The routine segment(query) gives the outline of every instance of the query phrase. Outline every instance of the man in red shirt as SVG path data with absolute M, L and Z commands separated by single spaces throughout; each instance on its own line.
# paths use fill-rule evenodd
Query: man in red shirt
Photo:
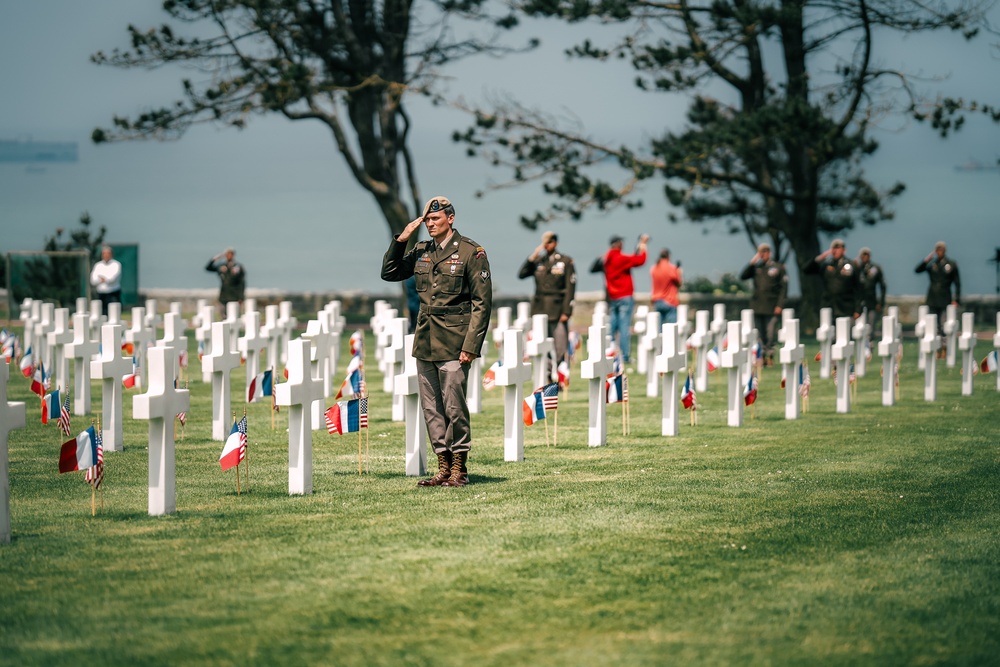
M 665 248 L 661 250 L 659 261 L 651 268 L 652 289 L 651 298 L 653 306 L 661 314 L 661 323 L 677 323 L 677 307 L 679 303 L 679 288 L 682 283 L 683 272 L 681 268 L 670 261 L 670 251 Z
M 617 345 L 621 353 L 623 363 L 630 363 L 631 323 L 634 306 L 634 290 L 631 269 L 645 264 L 648 235 L 642 234 L 640 238 L 634 256 L 622 253 L 623 238 L 617 235 L 611 237 L 609 249 L 604 257 L 605 284 L 609 308 L 611 335 L 613 343 L 617 331 L 618 337 Z

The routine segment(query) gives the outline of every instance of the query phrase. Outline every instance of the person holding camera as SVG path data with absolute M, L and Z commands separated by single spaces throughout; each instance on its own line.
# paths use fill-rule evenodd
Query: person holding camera
M 603 269 L 605 277 L 605 286 L 609 306 L 611 337 L 614 343 L 616 332 L 618 336 L 617 346 L 621 353 L 623 363 L 630 363 L 631 325 L 634 307 L 634 287 L 631 269 L 645 264 L 649 236 L 643 233 L 639 238 L 635 254 L 630 255 L 622 253 L 623 237 L 615 235 L 610 238 L 610 247 L 603 257 Z
M 670 260 L 670 250 L 665 248 L 661 250 L 659 260 L 650 270 L 652 285 L 651 300 L 654 307 L 661 317 L 661 323 L 677 323 L 677 307 L 679 303 L 679 289 L 683 280 L 683 273 L 679 262 L 675 265 Z

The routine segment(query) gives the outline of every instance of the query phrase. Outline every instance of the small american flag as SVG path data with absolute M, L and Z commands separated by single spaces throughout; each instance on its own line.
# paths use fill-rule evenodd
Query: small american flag
M 181 426 L 185 426 L 187 417 L 186 412 L 187 411 L 184 411 L 177 413 L 176 417 L 179 421 L 181 425 Z
M 555 382 L 544 386 L 542 389 L 543 405 L 545 411 L 556 410 L 558 409 L 558 399 L 559 383 Z
M 239 460 L 243 461 L 246 456 L 248 439 L 247 432 L 248 427 L 246 414 L 237 424 L 237 429 L 240 435 L 240 449 Z
M 359 412 L 359 424 L 360 428 L 368 429 L 368 397 L 366 396 L 360 399 Z
M 67 436 L 71 435 L 70 399 L 68 390 L 66 393 L 65 399 L 61 407 L 60 415 L 58 419 L 58 425 L 61 431 Z
M 96 431 L 97 464 L 87 469 L 85 476 L 85 481 L 91 485 L 95 490 L 100 487 L 104 477 L 103 442 L 100 431 Z
M 623 388 L 623 401 L 628 403 L 629 399 L 628 378 L 627 374 L 623 374 L 623 380 L 622 384 Z

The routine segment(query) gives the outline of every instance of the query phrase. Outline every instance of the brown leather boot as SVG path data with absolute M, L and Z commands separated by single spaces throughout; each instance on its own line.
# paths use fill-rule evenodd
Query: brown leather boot
M 451 452 L 446 451 L 441 453 L 436 454 L 439 466 L 438 471 L 433 477 L 417 482 L 418 486 L 441 486 L 451 477 L 452 459 Z
M 469 484 L 466 466 L 468 451 L 462 451 L 453 453 L 450 477 L 442 483 L 442 486 L 455 487 L 461 487 Z

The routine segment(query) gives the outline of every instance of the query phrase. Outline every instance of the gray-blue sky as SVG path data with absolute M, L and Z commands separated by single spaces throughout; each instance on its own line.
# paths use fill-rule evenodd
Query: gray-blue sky
M 296 289 L 383 289 L 377 270 L 389 237 L 375 205 L 346 172 L 327 132 L 317 124 L 292 123 L 276 118 L 254 120 L 245 132 L 198 127 L 178 142 L 90 145 L 89 132 L 112 117 L 177 98 L 179 71 L 135 72 L 93 66 L 87 59 L 92 52 L 126 45 L 125 25 L 151 26 L 163 20 L 158 3 L 115 0 L 21 2 L 0 0 L 0 86 L 6 100 L 0 107 L 0 138 L 78 141 L 81 149 L 79 164 L 50 164 L 42 174 L 19 165 L 0 165 L 0 214 L 5 232 L 4 250 L 37 249 L 56 226 L 73 226 L 83 209 L 109 228 L 111 241 L 141 243 L 141 285 L 149 287 L 214 287 L 213 277 L 201 270 L 206 259 L 227 245 L 235 245 L 254 286 Z M 979 120 L 952 139 L 941 141 L 928 128 L 901 123 L 880 134 L 883 149 L 866 165 L 871 178 L 883 186 L 902 179 L 909 189 L 896 205 L 897 221 L 847 234 L 849 253 L 867 244 L 885 268 L 892 293 L 923 293 L 926 279 L 913 274 L 913 266 L 941 237 L 962 267 L 965 293 L 993 293 L 995 270 L 987 261 L 1000 241 L 996 216 L 1000 171 L 957 172 L 953 166 L 972 160 L 996 161 L 1000 128 Z M 471 61 L 449 70 L 451 92 L 473 100 L 507 90 L 529 105 L 538 104 L 579 116 L 593 136 L 616 142 L 681 124 L 685 101 L 634 92 L 627 68 L 566 61 L 561 50 L 587 29 L 540 22 L 529 30 L 543 38 L 543 48 L 534 54 L 498 61 Z M 538 234 L 519 227 L 517 217 L 546 205 L 534 184 L 473 199 L 486 182 L 508 176 L 464 156 L 464 148 L 451 143 L 449 133 L 467 122 L 459 113 L 414 101 L 412 107 L 419 182 L 425 196 L 444 194 L 457 203 L 459 229 L 488 248 L 498 290 L 511 293 L 530 289 L 515 278 L 518 265 L 537 243 Z M 738 271 L 752 253 L 746 239 L 686 223 L 670 224 L 658 182 L 647 185 L 642 211 L 587 215 L 582 222 L 554 222 L 563 249 L 585 266 L 602 251 L 611 232 L 630 237 L 649 231 L 653 248 L 669 245 L 689 276 Z M 951 35 L 895 41 L 878 56 L 931 76 L 950 75 L 947 81 L 926 84 L 949 93 L 995 95 L 1000 63 L 992 58 L 988 38 L 966 45 Z M 600 289 L 598 277 L 582 274 L 581 289 Z M 637 289 L 648 289 L 648 274 L 637 272 Z

